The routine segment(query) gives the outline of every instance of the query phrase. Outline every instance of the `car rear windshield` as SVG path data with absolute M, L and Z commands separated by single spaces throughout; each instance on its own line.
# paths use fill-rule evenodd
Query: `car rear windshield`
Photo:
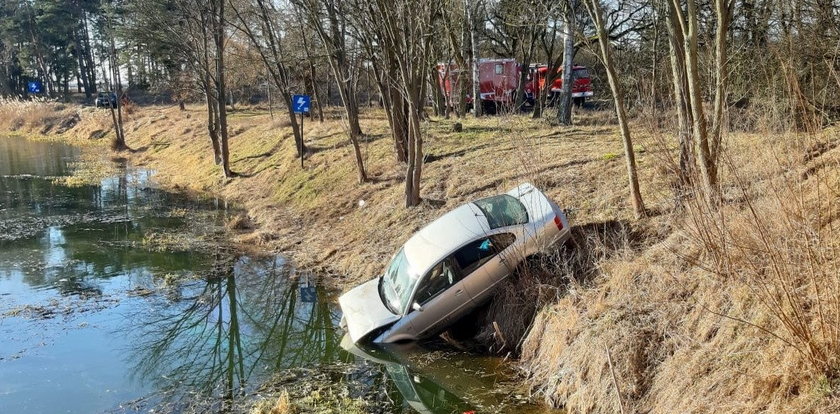
M 522 203 L 514 197 L 506 194 L 483 199 L 473 202 L 482 212 L 487 219 L 491 229 L 527 223 L 529 220 L 527 211 Z
M 589 73 L 587 69 L 577 69 L 573 70 L 573 76 L 578 79 L 588 78 L 590 77 Z

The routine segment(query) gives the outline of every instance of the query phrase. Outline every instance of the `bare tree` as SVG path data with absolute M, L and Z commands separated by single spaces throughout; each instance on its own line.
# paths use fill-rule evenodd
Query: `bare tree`
M 604 24 L 600 0 L 585 0 L 585 5 L 595 25 L 602 59 L 607 73 L 608 80 L 614 99 L 615 109 L 618 119 L 624 147 L 632 205 L 637 219 L 645 214 L 645 209 L 639 186 L 634 150 L 624 105 L 624 97 L 620 82 L 613 63 L 611 45 Z
M 132 33 L 143 37 L 144 42 L 169 51 L 178 64 L 181 79 L 187 84 L 194 82 L 200 92 L 204 97 L 207 115 L 206 124 L 215 163 L 222 166 L 225 177 L 230 175 L 228 151 L 222 149 L 227 147 L 227 132 L 223 133 L 222 122 L 223 110 L 226 125 L 225 95 L 219 96 L 220 87 L 224 88 L 224 79 L 218 79 L 220 73 L 224 76 L 224 59 L 217 59 L 218 55 L 223 52 L 226 39 L 224 12 L 219 0 L 206 1 L 198 0 L 186 0 L 175 2 L 150 0 L 132 2 L 134 20 Z
M 303 137 L 303 130 L 294 111 L 291 74 L 285 60 L 281 36 L 281 30 L 276 26 L 279 19 L 279 13 L 273 2 L 262 0 L 250 0 L 241 7 L 233 7 L 237 20 L 236 28 L 242 32 L 257 49 L 272 81 L 282 96 L 292 130 L 297 153 L 302 162 L 306 149 Z
M 108 97 L 112 121 L 115 133 L 115 139 L 112 144 L 112 149 L 119 151 L 123 151 L 128 149 L 125 139 L 122 115 L 122 97 L 123 92 L 121 79 L 119 62 L 117 54 L 115 29 L 113 21 L 114 19 L 114 10 L 110 7 L 105 13 L 108 56 L 108 64 L 110 71 L 110 86 L 112 95 Z M 114 102 L 110 102 L 113 95 Z
M 399 77 L 397 58 L 395 50 L 382 47 L 385 42 L 386 31 L 384 26 L 370 23 L 370 18 L 377 13 L 371 10 L 372 4 L 358 0 L 353 6 L 357 11 L 354 15 L 356 19 L 354 23 L 357 37 L 360 41 L 371 64 L 391 131 L 396 159 L 400 163 L 408 161 L 408 108 L 398 83 Z
M 452 0 L 441 8 L 441 21 L 448 41 L 450 58 L 446 60 L 446 66 L 444 70 L 444 79 L 451 81 L 455 78 L 450 90 L 447 105 L 447 111 L 451 107 L 455 109 L 456 116 L 460 118 L 466 114 L 466 88 L 472 72 L 469 60 L 469 34 L 466 8 L 462 14 L 459 8 L 468 6 L 467 2 Z M 454 71 L 451 64 L 453 59 L 456 67 Z M 470 81 L 470 90 L 473 85 Z
M 227 93 L 225 81 L 225 64 L 224 60 L 226 36 L 225 3 L 229 0 L 210 0 L 211 24 L 213 35 L 213 42 L 215 54 L 215 73 L 214 82 L 215 88 L 216 124 L 217 126 L 223 176 L 227 178 L 234 176 L 230 168 L 230 159 L 228 130 L 227 119 Z
M 298 21 L 300 22 L 299 26 L 302 45 L 309 71 L 308 78 L 312 91 L 313 99 L 316 105 L 319 122 L 323 123 L 324 121 L 323 107 L 317 84 L 317 77 L 315 65 L 315 58 L 312 54 L 308 36 L 308 34 L 305 29 L 304 20 L 299 9 L 295 8 L 295 14 Z
M 386 62 L 391 65 L 385 72 L 398 92 L 402 104 L 392 106 L 392 110 L 404 108 L 407 122 L 405 143 L 407 152 L 405 186 L 405 203 L 408 208 L 420 204 L 420 182 L 423 163 L 423 136 L 421 118 L 427 94 L 427 76 L 433 65 L 431 56 L 434 21 L 439 17 L 438 3 L 421 0 L 376 0 L 364 9 L 367 24 L 358 24 L 359 31 L 375 31 L 368 36 L 379 39 L 382 50 L 390 57 Z
M 711 199 L 716 197 L 717 176 L 710 150 L 700 82 L 698 47 L 699 27 L 696 0 L 686 0 L 687 8 L 683 10 L 680 0 L 671 0 L 668 2 L 669 8 L 669 33 L 672 38 L 672 53 L 676 51 L 673 47 L 673 43 L 682 41 L 682 50 L 684 54 L 684 65 L 676 65 L 682 69 L 682 73 L 675 72 L 675 84 L 679 83 L 682 89 L 683 78 L 687 86 L 688 97 L 685 101 L 691 113 L 693 138 L 698 148 L 698 157 L 705 195 Z
M 679 186 L 684 188 L 690 183 L 696 163 L 693 150 L 693 117 L 689 98 L 687 73 L 685 67 L 686 63 L 685 58 L 684 34 L 678 27 L 677 18 L 673 8 L 669 5 L 666 13 L 669 44 L 673 91 L 676 105 L 678 122 L 679 160 Z
M 359 110 L 356 95 L 356 72 L 351 66 L 348 54 L 347 42 L 348 38 L 346 17 L 350 11 L 346 9 L 344 0 L 291 0 L 298 7 L 318 34 L 328 54 L 330 66 L 344 106 L 349 126 L 349 138 L 354 150 L 355 159 L 358 170 L 358 181 L 362 183 L 368 180 L 360 147 L 359 142 L 363 134 L 359 122 Z
M 727 34 L 732 17 L 735 0 L 715 0 L 715 13 L 717 20 L 717 27 L 715 35 L 715 86 L 714 113 L 710 151 L 712 176 L 717 177 L 717 166 L 722 138 L 724 119 L 724 109 L 726 102 L 729 66 L 727 48 Z

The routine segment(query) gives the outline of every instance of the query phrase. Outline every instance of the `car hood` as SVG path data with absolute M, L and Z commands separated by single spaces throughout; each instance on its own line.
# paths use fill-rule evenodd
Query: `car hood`
M 339 304 L 344 315 L 349 335 L 354 343 L 357 343 L 373 331 L 381 327 L 389 325 L 401 318 L 394 314 L 382 303 L 378 290 L 379 277 L 356 287 L 339 297 Z

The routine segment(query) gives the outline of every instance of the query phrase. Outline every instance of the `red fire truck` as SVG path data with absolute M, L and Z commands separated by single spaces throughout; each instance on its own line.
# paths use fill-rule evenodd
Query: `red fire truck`
M 572 73 L 573 83 L 572 94 L 575 104 L 582 105 L 585 101 L 587 97 L 591 97 L 594 93 L 592 87 L 591 78 L 588 70 L 585 66 L 574 65 Z M 548 92 L 549 94 L 549 102 L 553 103 L 555 99 L 562 91 L 563 84 L 562 67 L 557 70 L 557 76 Z M 548 71 L 548 65 L 533 65 L 531 70 L 538 72 L 538 85 L 540 92 L 544 88 Z
M 513 59 L 481 59 L 479 63 L 479 91 L 481 102 L 486 109 L 494 109 L 499 106 L 513 107 L 516 89 L 520 79 L 521 65 Z M 461 69 L 457 65 L 441 63 L 437 65 L 440 85 L 450 106 L 456 106 L 458 99 L 458 80 Z M 544 89 L 548 67 L 543 64 L 530 65 L 524 91 L 527 105 L 533 105 L 537 93 L 541 93 Z M 582 104 L 586 98 L 593 95 L 591 82 L 588 70 L 582 66 L 574 66 L 573 71 L 574 81 L 572 94 L 577 104 Z M 557 77 L 549 90 L 549 104 L 553 103 L 555 97 L 562 89 L 562 68 L 559 68 Z M 468 105 L 472 105 L 471 86 L 465 85 Z

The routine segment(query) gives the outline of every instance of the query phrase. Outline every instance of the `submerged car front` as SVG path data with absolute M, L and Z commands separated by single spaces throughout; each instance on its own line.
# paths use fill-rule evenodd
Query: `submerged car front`
M 369 338 L 374 338 L 399 321 L 418 279 L 417 275 L 402 248 L 390 262 L 384 274 L 357 287 L 342 295 L 339 299 L 339 303 L 344 313 L 343 322 L 352 340 L 356 342 Z

